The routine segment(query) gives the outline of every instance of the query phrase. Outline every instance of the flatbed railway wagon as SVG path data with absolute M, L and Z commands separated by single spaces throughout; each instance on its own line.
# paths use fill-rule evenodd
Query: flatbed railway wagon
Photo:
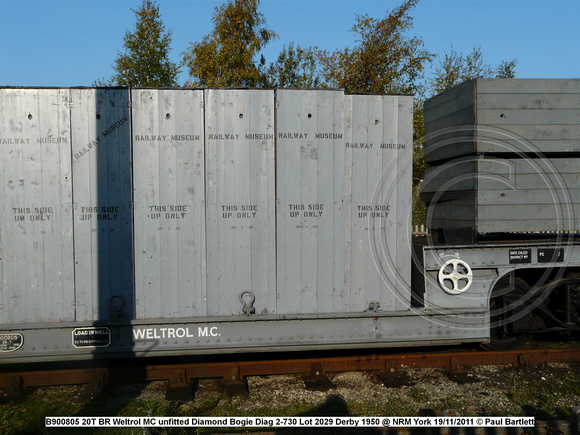
M 579 220 L 559 212 L 564 203 L 573 217 L 579 204 L 572 163 L 562 167 L 552 161 L 538 178 L 563 182 L 553 202 L 536 215 L 545 227 L 525 227 L 525 232 L 550 231 L 540 238 L 527 234 L 520 240 L 511 233 L 522 230 L 497 226 L 493 235 L 485 225 L 490 212 L 466 212 L 483 193 L 473 168 L 490 163 L 476 136 L 461 141 L 474 147 L 458 156 L 444 154 L 437 134 L 428 135 L 424 150 L 433 167 L 424 180 L 423 196 L 429 203 L 430 237 L 414 242 L 411 235 L 412 97 L 388 95 L 347 95 L 338 90 L 55 88 L 1 88 L 0 93 L 0 349 L 0 364 L 158 356 L 480 343 L 504 347 L 516 344 L 547 323 L 529 309 L 542 310 L 561 322 L 561 331 L 578 328 L 578 284 L 574 277 L 580 262 L 580 248 L 572 239 Z M 555 82 L 565 87 L 566 101 L 578 105 L 579 86 L 577 81 L 537 81 L 546 117 L 552 110 L 544 105 L 561 104 L 550 87 Z M 426 106 L 427 129 L 452 116 L 453 106 L 438 108 L 441 95 Z M 458 200 L 463 221 L 450 220 L 448 202 Z M 517 160 L 511 165 L 518 180 L 533 180 Z M 513 201 L 512 189 L 504 188 L 511 212 L 525 203 Z M 563 160 L 572 162 L 574 150 L 557 149 Z M 552 294 L 562 295 L 564 303 L 552 309 Z M 477 179 L 469 190 L 456 187 L 471 177 Z M 478 93 L 463 105 L 480 108 Z M 512 154 L 493 153 L 495 159 L 514 159 Z M 466 164 L 459 181 L 452 177 Z M 545 125 L 560 125 L 548 116 Z M 565 227 L 546 228 L 563 220 Z M 442 142 L 456 141 L 452 132 Z M 505 176 L 501 164 L 495 178 Z M 531 107 L 520 111 L 538 116 Z M 446 168 L 459 157 L 461 165 Z M 478 118 L 469 127 L 478 130 Z

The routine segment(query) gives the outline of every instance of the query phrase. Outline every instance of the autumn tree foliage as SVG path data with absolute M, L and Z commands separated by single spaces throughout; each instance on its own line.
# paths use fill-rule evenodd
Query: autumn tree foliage
M 127 31 L 124 38 L 125 53 L 118 53 L 113 67 L 116 72 L 112 77 L 110 84 L 119 86 L 168 87 L 177 86 L 177 77 L 179 73 L 179 66 L 175 63 L 171 62 L 169 58 L 171 39 L 171 31 L 166 31 L 161 19 L 159 7 L 154 0 L 143 0 L 141 7 L 134 11 L 137 20 L 134 32 Z M 99 84 L 104 83 L 100 80 Z
M 423 41 L 418 37 L 407 36 L 407 32 L 412 26 L 411 10 L 415 7 L 419 0 L 407 0 L 393 10 L 383 19 L 378 19 L 365 15 L 356 17 L 356 22 L 351 30 L 356 36 L 356 45 L 352 48 L 339 49 L 333 52 L 323 51 L 319 52 L 319 59 L 321 66 L 321 74 L 329 86 L 344 89 L 348 92 L 397 93 L 414 94 L 420 85 L 419 80 L 422 76 L 426 64 L 434 56 L 423 48 Z
M 268 87 L 293 88 L 318 88 L 322 86 L 321 80 L 317 73 L 317 61 L 315 52 L 311 47 L 303 48 L 299 46 L 294 47 L 294 43 L 290 43 L 288 47 L 284 46 L 276 61 L 270 64 L 268 68 L 265 72 L 264 85 Z
M 275 32 L 267 28 L 264 16 L 258 12 L 259 0 L 232 0 L 216 8 L 213 18 L 214 28 L 211 34 L 204 37 L 202 41 L 191 44 L 190 48 L 184 53 L 184 61 L 188 69 L 191 78 L 188 84 L 199 86 L 215 87 L 258 86 L 262 83 L 265 61 L 263 57 L 257 58 L 262 48 L 271 40 L 277 36 Z

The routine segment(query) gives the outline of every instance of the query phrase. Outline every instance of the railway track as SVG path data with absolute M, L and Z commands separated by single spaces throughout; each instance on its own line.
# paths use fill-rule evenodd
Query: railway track
M 467 373 L 469 367 L 484 365 L 509 365 L 514 367 L 525 368 L 537 363 L 564 362 L 580 362 L 580 348 L 569 348 L 565 349 L 538 349 L 494 352 L 490 351 L 474 351 L 357 356 L 318 358 L 283 359 L 248 361 L 233 361 L 140 365 L 110 365 L 99 367 L 68 369 L 12 371 L 0 373 L 0 388 L 8 398 L 21 396 L 30 388 L 44 386 L 69 385 L 86 385 L 88 389 L 98 392 L 110 384 L 145 381 L 169 381 L 166 395 L 167 399 L 187 399 L 193 395 L 197 379 L 220 378 L 222 387 L 229 395 L 243 396 L 247 394 L 247 378 L 251 376 L 290 374 L 302 374 L 306 387 L 312 389 L 325 389 L 332 385 L 326 374 L 330 372 L 341 372 L 354 371 L 377 372 L 387 386 L 396 384 L 403 368 L 443 368 L 453 377 L 459 378 Z

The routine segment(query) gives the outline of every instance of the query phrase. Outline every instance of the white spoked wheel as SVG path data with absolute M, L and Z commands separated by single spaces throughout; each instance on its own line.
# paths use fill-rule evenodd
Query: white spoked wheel
M 438 274 L 438 280 L 441 287 L 446 293 L 454 295 L 460 294 L 464 292 L 469 288 L 473 281 L 473 274 L 469 265 L 464 261 L 457 259 L 452 259 L 445 262 L 441 267 Z

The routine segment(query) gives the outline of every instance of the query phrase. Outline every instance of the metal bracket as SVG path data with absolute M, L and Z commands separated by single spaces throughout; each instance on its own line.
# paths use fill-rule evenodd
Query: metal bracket
M 119 320 L 122 316 L 122 310 L 125 304 L 125 299 L 119 295 L 115 295 L 110 298 L 109 303 L 109 314 L 112 321 Z
M 253 305 L 255 301 L 255 296 L 251 291 L 247 290 L 240 294 L 239 299 L 243 306 L 242 311 L 248 316 L 254 314 L 255 314 L 255 309 Z M 249 302 L 244 301 L 244 297 L 249 294 Z

